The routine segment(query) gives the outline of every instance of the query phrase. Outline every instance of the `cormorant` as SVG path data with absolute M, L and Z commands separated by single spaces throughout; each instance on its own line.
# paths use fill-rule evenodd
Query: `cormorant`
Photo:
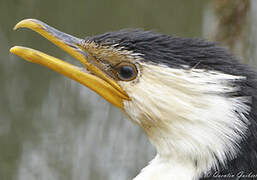
M 187 180 L 210 179 L 257 179 L 257 73 L 247 66 L 238 62 L 237 58 L 230 54 L 226 49 L 206 40 L 174 37 L 153 32 L 136 29 L 128 29 L 80 39 L 59 31 L 38 20 L 32 19 L 27 19 L 18 23 L 14 29 L 23 27 L 34 30 L 76 58 L 83 64 L 83 68 L 77 67 L 56 58 L 35 50 L 28 48 L 16 46 L 10 49 L 11 52 L 31 62 L 40 64 L 60 73 L 82 84 L 91 89 L 115 106 L 121 109 L 130 119 L 141 127 L 147 135 L 151 143 L 156 147 L 157 155 L 133 180 Z

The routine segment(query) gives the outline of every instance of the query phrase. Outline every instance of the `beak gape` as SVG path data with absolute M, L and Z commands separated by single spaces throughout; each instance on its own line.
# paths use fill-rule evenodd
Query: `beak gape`
M 127 94 L 120 86 L 117 81 L 114 80 L 92 63 L 94 61 L 90 54 L 86 52 L 83 48 L 84 40 L 72 36 L 68 34 L 62 32 L 38 20 L 32 19 L 26 19 L 19 22 L 14 28 L 14 30 L 21 28 L 28 28 L 38 33 L 62 49 L 71 55 L 82 63 L 85 69 L 91 72 L 88 73 L 80 68 L 56 58 L 36 50 L 29 48 L 19 46 L 11 47 L 10 52 L 17 55 L 30 62 L 40 64 L 47 67 L 76 81 L 80 83 L 94 91 L 112 104 L 119 108 L 123 110 L 123 100 L 131 100 Z

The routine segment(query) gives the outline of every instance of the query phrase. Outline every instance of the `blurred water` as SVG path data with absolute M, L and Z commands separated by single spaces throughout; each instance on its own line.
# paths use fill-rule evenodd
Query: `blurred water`
M 147 162 L 154 157 L 154 150 L 141 130 L 122 115 L 119 110 L 109 104 L 97 95 L 81 85 L 56 73 L 37 65 L 28 63 L 9 53 L 9 48 L 14 45 L 24 45 L 38 49 L 76 64 L 71 57 L 66 55 L 60 50 L 38 35 L 28 30 L 12 31 L 12 27 L 20 20 L 24 18 L 38 18 L 68 33 L 81 37 L 129 27 L 136 27 L 156 30 L 168 34 L 172 34 L 182 36 L 201 37 L 202 15 L 206 1 L 202 0 L 197 1 L 177 0 L 168 1 L 142 0 L 121 1 L 115 0 L 106 1 L 82 0 L 75 1 L 61 0 L 54 1 L 50 0 L 39 1 L 35 0 L 0 0 L 0 7 L 0 129 L 0 180 L 7 180 L 98 180 L 125 180 L 132 179 Z

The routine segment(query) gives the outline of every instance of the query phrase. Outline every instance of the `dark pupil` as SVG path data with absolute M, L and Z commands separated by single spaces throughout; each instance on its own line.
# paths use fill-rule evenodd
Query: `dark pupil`
M 119 70 L 119 76 L 124 79 L 129 79 L 133 77 L 134 75 L 134 71 L 133 67 L 129 66 L 121 66 Z

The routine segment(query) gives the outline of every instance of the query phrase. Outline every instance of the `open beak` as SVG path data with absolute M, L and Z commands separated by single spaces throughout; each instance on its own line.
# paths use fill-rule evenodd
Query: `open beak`
M 119 108 L 123 109 L 123 100 L 130 100 L 127 94 L 120 86 L 115 80 L 110 77 L 96 66 L 94 65 L 94 61 L 90 55 L 83 49 L 83 40 L 59 31 L 56 29 L 38 20 L 34 19 L 26 19 L 19 22 L 14 28 L 14 30 L 21 28 L 28 28 L 38 33 L 59 47 L 67 52 L 82 63 L 85 67 L 85 69 L 80 68 L 56 58 L 36 50 L 24 47 L 19 46 L 15 46 L 10 49 L 10 52 L 17 55 L 30 62 L 36 63 L 45 66 L 70 78 L 84 85 L 94 91 L 112 104 Z M 86 69 L 89 71 L 87 73 Z

